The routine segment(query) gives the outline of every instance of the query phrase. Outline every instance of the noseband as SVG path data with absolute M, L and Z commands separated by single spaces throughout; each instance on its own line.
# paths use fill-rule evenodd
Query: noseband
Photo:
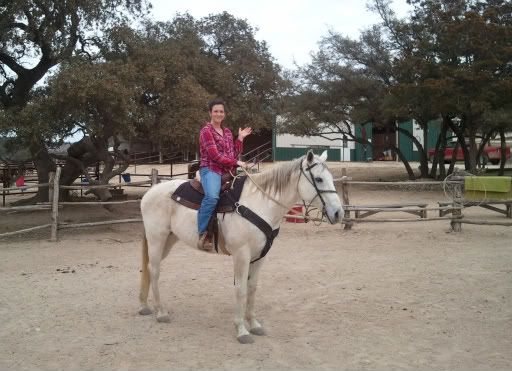
M 319 189 L 316 182 L 311 170 L 314 167 L 319 164 L 318 162 L 313 164 L 309 166 L 304 169 L 301 161 L 301 173 L 299 176 L 299 182 L 300 180 L 300 175 L 304 174 L 305 179 L 311 184 L 312 184 L 317 194 L 309 203 L 307 206 L 306 203 L 303 199 L 303 203 L 306 210 L 306 215 L 308 215 L 308 210 L 314 200 L 318 197 L 322 204 L 322 215 L 326 215 L 329 220 L 330 219 L 326 212 L 326 205 L 325 201 L 322 196 L 323 193 L 337 193 L 337 190 L 323 190 Z M 310 178 L 307 177 L 306 171 L 310 174 Z

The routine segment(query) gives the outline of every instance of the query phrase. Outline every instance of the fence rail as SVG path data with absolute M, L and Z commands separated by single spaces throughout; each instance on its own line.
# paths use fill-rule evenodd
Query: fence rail
M 342 169 L 343 177 L 334 180 L 342 184 L 342 196 L 345 212 L 342 222 L 346 229 L 350 229 L 356 223 L 420 222 L 445 220 L 450 221 L 453 231 L 461 231 L 461 224 L 512 226 L 512 222 L 506 221 L 496 221 L 474 220 L 468 219 L 463 216 L 462 189 L 463 183 L 460 178 L 451 182 L 455 188 L 455 201 L 450 204 L 442 204 L 438 207 L 429 207 L 424 203 L 412 203 L 381 205 L 350 205 L 348 189 L 350 184 L 362 185 L 366 184 L 383 186 L 392 185 L 442 185 L 444 182 L 371 182 L 353 181 L 346 174 L 346 169 Z M 59 222 L 59 209 L 65 205 L 82 206 L 90 206 L 139 203 L 141 200 L 113 201 L 101 202 L 97 201 L 83 202 L 64 202 L 59 200 L 60 189 L 69 190 L 107 188 L 119 188 L 128 186 L 147 185 L 151 186 L 170 177 L 163 175 L 158 175 L 157 169 L 152 169 L 149 180 L 124 184 L 112 184 L 98 185 L 80 184 L 69 186 L 63 186 L 59 184 L 61 171 L 61 167 L 57 167 L 55 174 L 51 174 L 49 183 L 30 185 L 13 188 L 0 188 L 3 192 L 12 190 L 48 187 L 50 202 L 27 206 L 1 207 L 0 212 L 43 210 L 51 210 L 51 222 L 46 224 L 0 234 L 0 237 L 10 236 L 44 229 L 50 227 L 51 241 L 56 241 L 58 237 L 58 230 L 124 223 L 142 222 L 141 218 L 109 220 L 104 221 L 81 223 L 69 223 Z M 371 219 L 365 218 L 379 212 L 387 213 L 392 212 L 403 212 L 413 214 L 418 218 L 387 218 Z M 285 215 L 285 219 L 306 219 L 314 221 L 322 221 L 322 218 L 314 218 L 294 213 Z M 448 216 L 427 217 L 428 210 L 452 215 Z M 356 217 L 352 218 L 350 212 L 355 212 Z

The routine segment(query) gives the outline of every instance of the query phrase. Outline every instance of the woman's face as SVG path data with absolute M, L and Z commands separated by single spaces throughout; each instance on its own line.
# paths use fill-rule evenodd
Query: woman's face
M 224 107 L 222 104 L 218 104 L 213 106 L 210 112 L 210 114 L 211 122 L 217 124 L 221 124 L 223 121 L 225 117 L 225 112 Z

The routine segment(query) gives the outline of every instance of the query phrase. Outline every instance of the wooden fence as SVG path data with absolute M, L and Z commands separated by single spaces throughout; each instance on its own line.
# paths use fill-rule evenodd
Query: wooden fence
M 342 183 L 342 202 L 344 206 L 344 216 L 342 220 L 345 229 L 351 229 L 355 223 L 418 222 L 446 220 L 450 222 L 452 229 L 457 232 L 461 232 L 461 225 L 465 223 L 470 224 L 512 226 L 512 222 L 504 221 L 469 220 L 465 218 L 462 212 L 464 208 L 462 200 L 462 192 L 463 182 L 459 180 L 453 182 L 456 196 L 452 204 L 440 203 L 440 207 L 429 207 L 424 203 L 414 203 L 371 205 L 351 205 L 349 197 L 349 185 L 357 184 L 387 186 L 391 185 L 402 186 L 412 186 L 437 185 L 441 186 L 442 182 L 359 182 L 353 181 L 346 174 L 346 169 L 342 169 L 342 178 L 334 180 Z M 0 211 L 18 211 L 51 210 L 50 223 L 10 232 L 0 234 L 1 237 L 30 232 L 50 227 L 51 235 L 51 241 L 56 241 L 58 237 L 58 229 L 65 229 L 124 223 L 142 222 L 142 218 L 122 219 L 82 223 L 69 223 L 59 222 L 59 209 L 65 205 L 82 206 L 91 206 L 117 204 L 140 203 L 140 199 L 136 200 L 102 202 L 98 201 L 84 202 L 65 202 L 59 201 L 60 189 L 77 190 L 100 188 L 113 188 L 125 186 L 138 186 L 147 185 L 151 186 L 158 183 L 160 179 L 168 179 L 168 176 L 159 176 L 157 169 L 152 169 L 149 180 L 129 183 L 129 184 L 86 185 L 82 184 L 78 185 L 65 186 L 59 185 L 61 168 L 57 167 L 56 173 L 50 175 L 50 183 L 23 186 L 23 189 L 42 187 L 48 187 L 50 202 L 27 206 L 7 207 L 1 207 Z M 397 212 L 398 211 L 414 215 L 418 218 L 402 218 L 372 219 L 367 217 L 379 213 Z M 306 219 L 321 222 L 323 218 L 313 218 L 293 213 L 284 216 L 288 219 Z M 427 213 L 435 211 L 439 216 L 429 217 Z M 21 188 L 1 188 L 2 191 L 17 190 Z
M 446 182 L 436 182 L 432 181 L 424 182 L 375 182 L 353 181 L 347 175 L 346 169 L 344 167 L 341 179 L 335 179 L 336 182 L 341 182 L 342 186 L 342 202 L 344 206 L 344 215 L 343 222 L 345 225 L 344 229 L 351 229 L 354 223 L 358 223 L 371 222 L 375 223 L 392 222 L 421 222 L 428 221 L 449 220 L 452 230 L 459 233 L 462 229 L 462 224 L 492 225 L 505 226 L 512 226 L 512 221 L 491 221 L 472 219 L 466 219 L 463 214 L 464 207 L 478 206 L 504 214 L 509 218 L 512 218 L 511 211 L 510 211 L 512 200 L 503 200 L 499 201 L 487 200 L 483 200 L 476 202 L 466 202 L 463 197 L 464 177 L 452 177 L 449 182 L 453 188 L 454 192 L 454 198 L 452 202 L 439 202 L 439 207 L 430 207 L 429 209 L 425 203 L 413 203 L 378 205 L 351 205 L 349 198 L 349 185 L 376 185 L 384 187 L 391 186 L 405 186 L 409 187 L 414 186 L 444 186 Z M 409 218 L 377 219 L 364 219 L 368 216 L 383 212 L 398 212 L 396 211 L 405 212 L 419 217 L 414 219 Z M 427 217 L 427 211 L 435 211 L 439 213 L 439 216 L 433 217 Z M 493 206 L 495 204 L 505 204 L 506 210 L 499 209 Z M 351 216 L 351 211 L 355 214 L 353 218 Z M 452 214 L 446 218 L 447 214 Z
M 124 223 L 141 222 L 142 218 L 124 219 L 117 219 L 105 221 L 82 223 L 69 223 L 59 222 L 59 210 L 63 205 L 86 206 L 117 204 L 140 203 L 140 200 L 117 201 L 99 202 L 101 201 L 81 202 L 65 202 L 59 201 L 60 189 L 76 190 L 121 187 L 121 184 L 94 185 L 78 185 L 64 186 L 59 184 L 61 171 L 61 167 L 57 167 L 56 172 L 50 174 L 50 183 L 23 187 L 26 188 L 49 187 L 49 198 L 50 202 L 27 206 L 7 207 L 0 208 L 0 211 L 12 211 L 51 210 L 50 223 L 28 228 L 0 234 L 1 237 L 30 232 L 50 227 L 51 241 L 56 241 L 58 238 L 58 230 L 62 229 Z M 151 180 L 137 182 L 133 182 L 129 185 L 135 186 L 145 184 L 154 184 L 158 182 L 158 172 L 153 170 L 151 176 Z

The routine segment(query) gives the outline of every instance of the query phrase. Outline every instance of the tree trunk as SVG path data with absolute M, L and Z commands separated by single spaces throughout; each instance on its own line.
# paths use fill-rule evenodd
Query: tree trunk
M 485 134 L 478 148 L 478 151 L 476 156 L 477 164 L 480 168 L 484 168 L 487 162 L 487 158 L 486 160 L 487 155 L 484 153 L 484 149 L 487 144 L 489 141 L 494 131 L 494 129 L 492 129 Z
M 499 128 L 500 140 L 501 147 L 500 166 L 498 174 L 498 175 L 502 176 L 504 175 L 504 171 L 506 160 L 506 149 L 505 132 L 503 128 Z
M 30 144 L 30 150 L 36 169 L 38 177 L 38 183 L 49 183 L 49 173 L 54 172 L 56 167 L 47 150 L 43 143 L 39 142 Z M 38 188 L 36 196 L 26 201 L 28 203 L 47 202 L 49 198 L 48 186 Z
M 476 134 L 472 129 L 469 134 L 469 149 L 468 153 L 469 157 L 469 170 L 472 174 L 476 174 L 477 167 L 476 166 L 476 155 L 478 151 L 476 141 Z
M 452 154 L 450 165 L 447 173 L 449 175 L 453 173 L 454 168 L 457 156 L 457 153 L 460 146 L 460 143 L 457 141 L 453 151 Z
M 428 171 L 428 157 L 426 152 L 425 149 L 414 135 L 407 130 L 404 129 L 398 126 L 397 125 L 396 130 L 400 132 L 409 138 L 410 138 L 418 150 L 420 158 L 420 173 L 421 173 L 420 177 L 425 178 L 429 176 Z M 425 140 L 424 143 L 426 143 Z
M 403 163 L 406 169 L 408 176 L 410 180 L 414 180 L 415 178 L 414 172 L 413 171 L 409 163 L 398 147 L 394 146 L 393 147 L 393 148 L 395 152 Z
M 440 135 L 439 150 L 437 153 L 438 157 L 439 169 L 439 179 L 446 179 L 446 174 L 445 163 L 444 159 L 446 147 L 446 134 L 449 126 L 452 120 L 447 116 L 443 116 L 443 121 Z
M 443 123 L 446 119 L 447 126 L 452 129 L 458 140 L 461 145 L 461 148 L 463 152 L 465 165 L 465 170 L 470 170 L 471 168 L 468 148 L 465 142 L 464 127 L 467 127 L 467 122 L 465 122 L 461 127 L 457 127 L 449 117 L 445 116 L 443 118 Z M 467 121 L 469 119 L 464 117 L 463 119 Z M 476 160 L 475 162 L 475 170 L 476 168 Z

